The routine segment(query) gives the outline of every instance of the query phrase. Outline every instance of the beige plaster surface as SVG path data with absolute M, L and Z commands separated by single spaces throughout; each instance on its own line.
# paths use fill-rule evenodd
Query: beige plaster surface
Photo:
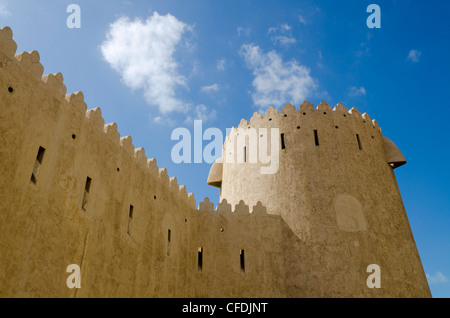
M 6 27 L 0 30 L 0 220 L 0 297 L 429 297 L 430 293 L 392 168 L 386 160 L 381 131 L 375 121 L 353 109 L 349 111 L 340 104 L 333 110 L 324 102 L 316 108 L 307 102 L 298 109 L 288 104 L 280 113 L 271 107 L 264 117 L 255 115 L 247 124 L 255 128 L 278 126 L 286 137 L 286 149 L 281 151 L 278 174 L 264 176 L 255 172 L 259 165 L 223 163 L 212 175 L 211 184 L 222 187 L 221 203 L 216 208 L 207 198 L 197 206 L 195 198 L 152 159 L 148 159 L 143 148 L 135 148 L 130 136 L 120 137 L 116 123 L 105 124 L 99 108 L 88 110 L 82 92 L 67 94 L 61 73 L 44 75 L 38 52 L 16 54 L 17 45 L 12 39 L 12 30 Z M 369 289 L 366 285 L 368 264 L 379 264 L 381 268 L 382 289 Z M 81 269 L 81 289 L 68 289 L 66 267 L 77 263 Z M 314 146 L 313 129 L 319 130 L 320 146 Z M 357 149 L 355 133 L 360 134 L 363 150 Z M 199 248 L 203 257 L 200 271 L 198 263 Z M 241 252 L 245 251 L 245 269 L 241 261 Z

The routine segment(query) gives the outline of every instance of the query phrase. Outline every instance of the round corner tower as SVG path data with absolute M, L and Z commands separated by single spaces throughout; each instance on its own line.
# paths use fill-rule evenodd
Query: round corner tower
M 282 109 L 282 113 L 270 106 L 264 117 L 256 112 L 250 121 L 242 120 L 238 128 L 233 128 L 225 141 L 222 157 L 213 164 L 207 183 L 220 188 L 220 200 L 226 199 L 233 207 L 243 200 L 252 207 L 259 201 L 266 207 L 269 214 L 280 215 L 285 223 L 285 251 L 286 289 L 289 297 L 430 297 L 431 295 L 393 170 L 407 162 L 394 143 L 383 135 L 376 121 L 354 108 L 349 110 L 340 103 L 334 109 L 324 101 L 316 107 L 306 101 L 298 109 L 288 103 Z M 366 281 L 370 274 L 367 270 L 370 264 L 378 264 L 381 274 L 381 288 L 369 288 Z

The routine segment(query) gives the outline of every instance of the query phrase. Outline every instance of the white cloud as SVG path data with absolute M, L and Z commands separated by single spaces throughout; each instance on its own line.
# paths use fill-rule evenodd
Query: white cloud
M 291 32 L 290 32 L 292 28 L 291 26 L 285 23 L 278 27 L 270 27 L 268 30 L 268 34 L 275 34 L 271 36 L 271 40 L 275 45 L 279 44 L 285 46 L 292 45 L 297 43 L 297 40 L 293 37 L 292 36 Z M 282 33 L 281 34 L 275 35 L 277 33 Z
M 157 116 L 153 118 L 152 123 L 155 124 L 159 125 L 172 127 L 176 125 L 177 121 L 167 116 Z M 151 115 L 149 118 L 151 119 Z
M 194 119 L 195 120 L 201 120 L 204 122 L 208 121 L 213 120 L 216 118 L 216 111 L 214 110 L 209 110 L 204 104 L 200 104 L 195 106 L 192 113 L 194 115 L 186 117 L 185 123 L 192 123 Z
M 442 283 L 446 283 L 449 281 L 448 279 L 442 272 L 438 271 L 434 276 L 431 276 L 431 275 L 427 273 L 426 275 L 427 279 L 430 284 Z
M 211 110 L 211 112 L 205 105 L 201 104 L 195 107 L 195 114 L 197 119 L 200 119 L 204 121 L 207 121 L 215 119 L 216 115 L 216 111 L 215 110 Z
M 356 56 L 359 58 L 372 55 L 371 54 L 370 46 L 372 35 L 373 34 L 369 32 L 367 33 L 366 34 L 366 40 L 361 42 L 360 45 L 359 49 L 356 52 Z
M 272 42 L 275 44 L 279 43 L 280 44 L 286 46 L 293 44 L 294 44 L 297 42 L 295 38 L 291 37 L 290 37 L 279 35 L 280 36 L 275 36 L 271 37 Z
M 203 86 L 201 89 L 202 92 L 217 92 L 219 90 L 219 86 L 216 82 L 215 84 L 213 84 L 209 86 Z
M 162 16 L 155 12 L 145 22 L 138 19 L 132 21 L 127 17 L 120 18 L 110 25 L 105 41 L 101 44 L 101 49 L 104 59 L 117 71 L 121 74 L 123 82 L 132 89 L 142 89 L 147 103 L 158 107 L 163 114 L 174 111 L 185 112 L 186 104 L 176 96 L 176 89 L 180 87 L 186 87 L 186 78 L 178 73 L 178 64 L 174 57 L 175 50 L 183 35 L 190 27 L 173 16 L 169 14 Z
M 307 23 L 303 15 L 299 15 L 298 17 L 298 21 L 301 23 L 306 25 Z
M 5 17 L 7 17 L 11 15 L 11 13 L 8 8 L 8 4 L 7 1 L 1 0 L 0 3 L 0 16 Z
M 282 26 L 281 24 L 281 29 L 284 31 L 289 31 L 291 30 L 291 26 L 290 26 L 287 24 L 283 24 Z
M 257 46 L 250 44 L 246 44 L 241 47 L 240 54 L 243 56 L 248 67 L 253 71 L 254 79 L 252 83 L 254 90 L 252 96 L 254 104 L 263 108 L 266 108 L 271 105 L 283 105 L 287 102 L 291 102 L 292 104 L 299 103 L 306 99 L 317 87 L 316 80 L 310 76 L 310 70 L 293 59 L 288 62 L 284 62 L 278 53 L 274 51 L 265 53 Z
M 416 50 L 410 50 L 408 55 L 407 59 L 414 63 L 420 62 L 419 61 L 422 54 L 420 51 Z
M 218 59 L 217 66 L 217 70 L 219 71 L 223 71 L 225 70 L 226 60 L 224 59 L 220 59 L 219 61 Z
M 291 31 L 292 27 L 289 25 L 285 23 L 278 27 L 270 27 L 268 30 L 269 35 L 271 33 L 279 32 L 277 31 L 286 32 Z
M 354 87 L 350 87 L 349 92 L 349 96 L 352 97 L 359 97 L 366 96 L 366 89 L 363 87 L 359 87 L 352 86 Z
M 237 31 L 239 36 L 243 35 L 245 36 L 249 36 L 251 34 L 251 30 L 250 28 L 246 28 L 242 27 L 238 26 L 240 27 L 237 27 Z
M 319 63 L 318 61 L 317 65 L 319 68 L 323 68 L 324 66 L 323 62 L 322 64 L 323 56 L 323 55 L 321 51 L 318 51 Z

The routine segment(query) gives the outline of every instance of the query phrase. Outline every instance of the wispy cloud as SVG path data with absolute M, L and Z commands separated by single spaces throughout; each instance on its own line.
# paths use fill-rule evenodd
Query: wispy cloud
M 280 28 L 285 31 L 290 31 L 292 27 L 290 25 L 286 24 L 282 24 Z
M 251 33 L 251 29 L 249 27 L 245 28 L 240 26 L 238 28 L 237 26 L 237 31 L 239 36 L 249 36 Z
M 225 69 L 226 64 L 226 60 L 224 59 L 220 59 L 219 61 L 218 59 L 217 65 L 216 67 L 218 71 L 224 71 Z
M 213 92 L 217 92 L 219 90 L 219 86 L 216 82 L 215 84 L 213 84 L 209 86 L 205 86 L 201 87 L 201 91 L 204 92 L 208 92 L 206 93 Z
M 5 17 L 7 17 L 11 15 L 11 13 L 8 8 L 8 2 L 4 0 L 0 0 L 0 16 Z
M 370 56 L 370 46 L 369 46 L 371 41 L 372 35 L 371 33 L 368 33 L 367 32 L 365 41 L 361 42 L 360 45 L 359 49 L 357 50 L 356 55 L 359 59 L 360 58 L 364 56 Z
M 201 120 L 205 122 L 208 121 L 214 120 L 216 117 L 216 112 L 215 110 L 211 110 L 203 104 L 200 104 L 195 106 L 191 115 L 187 116 L 185 123 L 191 123 L 195 120 Z
M 442 272 L 439 271 L 433 276 L 427 273 L 426 275 L 427 279 L 430 284 L 444 283 L 448 283 L 449 280 L 448 279 Z
M 299 24 L 300 23 L 306 25 L 307 23 L 307 22 L 304 16 L 300 14 L 298 17 Z
M 323 62 L 322 64 L 323 59 L 323 55 L 321 51 L 318 51 L 318 54 L 319 60 L 317 64 L 317 65 L 319 68 L 323 68 L 324 66 Z
M 295 38 L 281 35 L 277 35 L 279 36 L 275 36 L 271 37 L 272 42 L 275 44 L 279 43 L 280 44 L 286 46 L 293 44 L 294 44 L 298 41 Z
M 271 27 L 268 29 L 268 33 L 274 33 L 279 31 L 282 32 L 286 32 L 291 31 L 292 27 L 289 25 L 285 23 L 277 27 Z
M 285 23 L 277 27 L 270 27 L 267 32 L 268 34 L 272 34 L 271 39 L 271 40 L 275 45 L 279 44 L 283 46 L 287 46 L 296 44 L 297 40 L 292 36 L 291 31 L 292 27 Z
M 186 87 L 186 78 L 178 72 L 178 64 L 174 57 L 175 50 L 183 35 L 190 27 L 173 16 L 169 14 L 162 16 L 155 12 L 143 22 L 139 19 L 131 20 L 127 17 L 120 18 L 110 25 L 106 39 L 101 45 L 101 49 L 104 59 L 117 71 L 121 74 L 123 82 L 132 89 L 142 89 L 146 100 L 148 104 L 158 106 L 161 113 L 167 113 L 173 111 L 184 111 L 186 103 L 179 99 L 176 95 L 176 89 L 180 87 Z
M 304 100 L 318 87 L 315 79 L 311 77 L 309 69 L 305 66 L 301 65 L 294 59 L 287 62 L 283 61 L 281 57 L 276 51 L 272 51 L 265 53 L 257 46 L 250 44 L 246 44 L 241 47 L 240 53 L 243 57 L 247 65 L 252 71 L 254 76 L 253 85 L 254 91 L 252 94 L 253 101 L 255 105 L 265 108 L 271 105 L 277 106 L 289 102 L 294 103 L 299 103 Z
M 415 63 L 419 62 L 422 54 L 420 51 L 416 50 L 410 50 L 408 54 L 408 55 L 407 59 L 412 62 Z
M 359 97 L 366 96 L 366 89 L 363 87 L 358 87 L 360 88 L 353 86 L 349 88 L 349 96 L 352 97 Z

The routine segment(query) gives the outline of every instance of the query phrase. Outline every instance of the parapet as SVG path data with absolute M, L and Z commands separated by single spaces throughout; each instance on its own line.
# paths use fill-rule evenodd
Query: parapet
M 364 124 L 371 124 L 381 135 L 382 132 L 376 120 L 372 120 L 368 114 L 366 113 L 361 114 L 355 106 L 349 110 L 342 103 L 338 103 L 334 108 L 324 101 L 323 101 L 315 108 L 313 104 L 306 100 L 298 108 L 287 102 L 283 108 L 282 106 L 281 113 L 277 109 L 272 106 L 269 107 L 264 116 L 259 113 L 255 112 L 249 122 L 243 118 L 237 128 L 242 128 L 259 125 L 263 120 L 274 121 L 281 118 L 290 117 L 296 114 L 301 114 L 305 115 L 309 113 L 322 113 L 326 114 L 331 113 L 338 113 L 343 116 L 349 118 L 354 118 Z
M 279 112 L 277 108 L 270 106 L 264 115 L 255 112 L 249 122 L 242 118 L 238 127 L 232 127 L 228 136 L 225 137 L 225 145 L 231 141 L 234 137 L 238 136 L 240 131 L 243 129 L 261 127 L 259 128 L 277 126 L 281 124 L 285 127 L 291 126 L 297 128 L 299 117 L 314 114 L 318 115 L 320 114 L 328 116 L 323 118 L 332 118 L 337 119 L 341 116 L 347 119 L 353 119 L 353 122 L 358 122 L 363 126 L 369 127 L 376 131 L 382 136 L 382 131 L 375 119 L 371 119 L 367 113 L 361 114 L 356 107 L 349 109 L 339 102 L 334 108 L 324 101 L 323 101 L 316 107 L 306 100 L 297 108 L 290 103 L 286 103 Z M 210 172 L 215 172 L 209 176 L 212 178 L 208 180 L 208 184 L 216 187 L 220 187 L 220 180 L 214 177 L 214 173 L 221 167 L 219 161 Z M 314 120 L 317 120 L 317 115 Z
M 13 33 L 10 27 L 5 27 L 1 29 L 0 30 L 0 52 L 4 53 L 8 58 L 14 58 L 15 53 L 17 49 L 17 45 L 13 39 Z
M 111 140 L 134 160 L 138 166 L 145 170 L 152 176 L 157 178 L 179 198 L 195 210 L 196 205 L 195 198 L 192 193 L 187 193 L 185 185 L 179 186 L 176 177 L 169 178 L 167 174 L 167 169 L 159 169 L 155 159 L 148 159 L 143 148 L 135 148 L 132 142 L 132 136 L 121 137 L 116 123 L 109 123 L 105 125 L 105 121 L 100 108 L 96 108 L 87 110 L 87 106 L 84 100 L 84 96 L 82 92 L 77 92 L 66 94 L 66 87 L 61 73 L 43 75 L 44 68 L 40 62 L 40 56 L 37 51 L 16 53 L 17 45 L 13 39 L 13 33 L 10 27 L 5 27 L 0 29 L 0 53 L 5 54 L 4 63 L 20 67 L 22 71 L 28 73 L 30 79 L 42 81 L 43 87 L 58 100 L 65 104 L 69 108 L 75 109 L 80 118 L 75 118 L 72 120 L 85 120 L 95 129 L 100 133 L 104 134 L 106 140 Z
M 250 212 L 249 206 L 242 200 L 236 205 L 233 210 L 232 205 L 228 203 L 226 199 L 223 199 L 221 203 L 218 204 L 216 210 L 214 210 L 214 204 L 210 201 L 208 197 L 206 197 L 203 202 L 200 202 L 198 212 L 216 213 L 234 215 L 257 215 L 262 216 L 268 214 L 266 207 L 265 208 L 259 200 L 256 205 L 252 207 L 252 211 Z

